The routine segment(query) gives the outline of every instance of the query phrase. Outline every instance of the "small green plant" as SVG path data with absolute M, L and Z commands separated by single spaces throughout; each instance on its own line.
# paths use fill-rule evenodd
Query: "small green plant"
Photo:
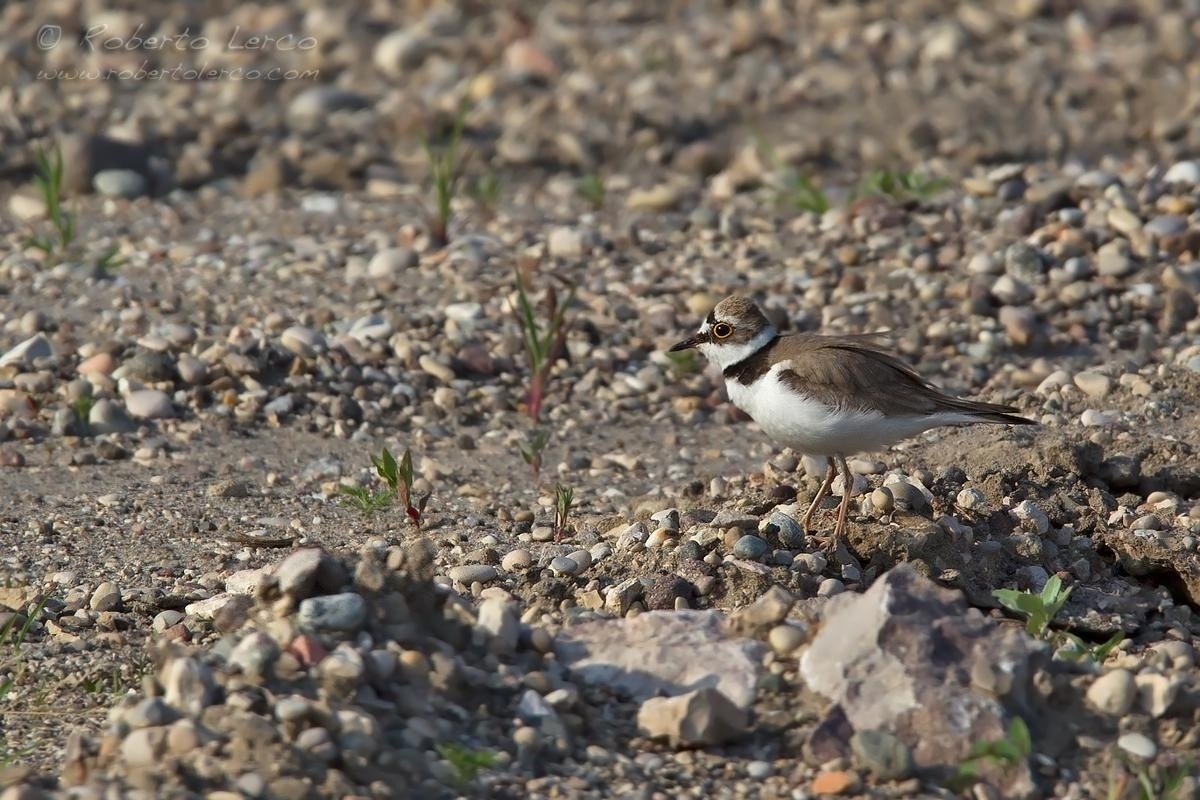
M 755 137 L 758 147 L 773 167 L 777 177 L 772 185 L 778 204 L 798 210 L 821 214 L 829 210 L 831 205 L 827 196 L 808 176 L 783 160 L 772 145 L 760 134 L 756 133 Z
M 703 369 L 703 364 L 694 349 L 675 352 L 668 352 L 667 354 L 673 376 L 678 379 L 697 373 Z
M 449 765 L 454 774 L 454 779 L 459 788 L 464 788 L 472 784 L 480 771 L 489 768 L 495 763 L 496 757 L 494 753 L 485 749 L 472 749 L 453 743 L 437 745 L 437 752 Z
M 1063 631 L 1054 631 L 1050 626 L 1054 618 L 1065 604 L 1071 593 L 1073 587 L 1064 588 L 1061 580 L 1056 574 L 1047 580 L 1041 592 L 1037 593 L 1007 589 L 994 590 L 993 594 L 1002 606 L 1026 618 L 1026 631 L 1036 638 L 1049 643 L 1056 651 L 1057 656 L 1068 661 L 1077 661 L 1085 657 L 1098 662 L 1103 661 L 1111 651 L 1123 641 L 1123 634 L 1118 632 L 1100 645 L 1090 646 L 1076 635 Z
M 792 167 L 786 167 L 782 175 L 780 185 L 777 191 L 780 201 L 786 205 L 799 210 L 818 214 L 822 214 L 829 210 L 830 203 L 826 195 L 814 184 L 809 176 L 796 170 Z
M 1045 639 L 1051 622 L 1066 602 L 1072 591 L 1071 587 L 1064 589 L 1060 578 L 1056 575 L 1048 579 L 1040 593 L 1036 593 L 1007 589 L 994 590 L 993 594 L 1004 607 L 1026 617 L 1026 631 L 1036 638 Z
M 544 429 L 534 427 L 529 433 L 527 439 L 519 443 L 521 454 L 526 463 L 530 465 L 532 472 L 535 477 L 539 474 L 542 462 L 542 454 L 550 440 L 550 433 Z
M 564 354 L 568 328 L 566 314 L 568 307 L 574 299 L 575 292 L 573 286 L 564 302 L 560 303 L 553 285 L 547 287 L 544 301 L 545 321 L 540 321 L 529 295 L 531 289 L 533 261 L 525 270 L 518 269 L 516 274 L 517 302 L 516 313 L 523 335 L 530 376 L 526 397 L 528 415 L 536 423 L 539 419 L 554 363 Z
M 1125 759 L 1125 770 L 1115 763 L 1110 764 L 1108 787 L 1106 794 L 1107 800 L 1126 800 L 1131 797 L 1137 800 L 1182 800 L 1193 796 L 1184 786 L 1184 782 L 1192 773 L 1192 762 L 1187 758 L 1172 766 L 1154 764 L 1130 763 L 1130 759 Z
M 453 211 L 452 204 L 464 171 L 465 161 L 460 151 L 466 115 L 469 109 L 469 101 L 465 98 L 460 104 L 447 139 L 441 144 L 435 147 L 427 138 L 424 145 L 434 192 L 434 208 L 428 212 L 431 239 L 439 246 L 445 246 L 448 242 L 448 230 Z
M 384 481 L 388 488 L 379 490 L 361 486 L 341 486 L 338 491 L 346 504 L 356 507 L 366 515 L 389 507 L 394 499 L 398 499 L 405 509 L 406 516 L 410 523 L 420 530 L 429 494 L 414 499 L 413 490 L 415 475 L 410 449 L 406 449 L 399 463 L 385 446 L 379 456 L 371 454 L 370 459 L 378 477 Z
M 19 654 L 31 628 L 36 622 L 37 618 L 43 611 L 48 598 L 42 597 L 37 603 L 25 619 L 18 624 L 21 616 L 13 615 L 0 630 L 0 647 L 11 647 L 15 654 Z
M 606 194 L 605 183 L 603 177 L 596 173 L 590 173 L 581 177 L 577 183 L 576 190 L 579 196 L 586 201 L 596 210 L 600 210 L 604 205 Z
M 96 400 L 92 395 L 81 395 L 72 402 L 70 407 L 77 421 L 82 425 L 86 426 L 89 421 L 91 411 L 95 404 Z
M 118 257 L 119 246 L 114 244 L 104 250 L 96 259 L 94 264 L 94 268 L 97 275 L 102 278 L 108 277 L 112 272 L 124 265 L 124 259 Z
M 874 170 L 864 177 L 855 193 L 857 197 L 872 196 L 901 199 L 926 200 L 949 186 L 949 182 L 943 179 L 931 177 L 919 172 L 909 171 Z
M 122 693 L 126 688 L 119 669 L 115 666 L 92 677 L 86 677 L 81 680 L 81 687 L 87 694 L 113 695 Z
M 475 202 L 489 214 L 494 214 L 499 201 L 502 186 L 500 179 L 497 175 L 489 173 L 478 177 L 471 185 L 470 193 Z
M 379 456 L 371 456 L 372 462 L 377 472 L 404 507 L 408 520 L 420 531 L 425 508 L 429 498 L 428 494 L 415 499 L 412 490 L 415 476 L 412 458 L 410 449 L 406 449 L 399 464 L 388 450 L 384 448 Z
M 557 485 L 555 492 L 554 534 L 556 542 L 561 542 L 565 533 L 573 501 L 573 488 Z
M 1022 718 L 1014 717 L 1010 723 L 1003 738 L 974 743 L 968 755 L 958 767 L 947 783 L 948 787 L 960 791 L 977 782 L 981 775 L 981 768 L 986 764 L 995 764 L 1004 769 L 1014 767 L 1029 757 L 1032 752 L 1032 743 L 1028 727 Z
M 339 493 L 342 497 L 345 504 L 357 508 L 365 517 L 391 506 L 392 492 L 388 490 L 378 490 L 363 486 L 355 485 L 350 486 L 342 485 L 339 489 Z
M 42 251 L 48 255 L 61 254 L 70 248 L 74 240 L 76 228 L 74 214 L 64 208 L 63 201 L 63 160 L 61 150 L 56 147 L 51 153 L 39 147 L 35 153 L 35 169 L 34 184 L 43 202 L 51 228 L 49 233 L 31 236 L 26 240 L 26 244 Z
M 4 698 L 14 687 L 25 666 L 21 658 L 22 647 L 32 627 L 44 609 L 48 598 L 42 596 L 22 621 L 20 616 L 14 614 L 0 630 L 0 648 L 9 648 L 12 654 L 0 661 L 0 673 L 8 673 L 8 677 L 0 678 L 0 701 Z

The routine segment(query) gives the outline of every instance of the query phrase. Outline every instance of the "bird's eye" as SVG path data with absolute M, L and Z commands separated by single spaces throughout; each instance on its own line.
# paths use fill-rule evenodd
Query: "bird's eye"
M 733 333 L 733 327 L 727 323 L 721 322 L 713 326 L 712 331 L 713 334 L 716 339 L 721 340 L 728 338 Z

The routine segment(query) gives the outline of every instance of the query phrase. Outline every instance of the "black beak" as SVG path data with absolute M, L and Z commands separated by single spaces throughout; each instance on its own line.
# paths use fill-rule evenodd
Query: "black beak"
M 669 352 L 676 352 L 695 348 L 701 344 L 707 341 L 707 337 L 701 334 L 699 334 L 691 338 L 677 343 L 670 348 Z

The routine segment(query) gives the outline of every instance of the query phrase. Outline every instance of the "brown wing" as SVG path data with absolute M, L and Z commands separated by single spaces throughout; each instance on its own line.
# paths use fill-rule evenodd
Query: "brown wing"
M 806 335 L 782 339 L 774 357 L 791 360 L 791 368 L 780 375 L 781 379 L 795 390 L 834 407 L 881 412 L 886 416 L 917 416 L 945 412 L 956 412 L 979 417 L 979 421 L 1012 424 L 1026 424 L 1032 421 L 1014 415 L 1016 410 L 1011 407 L 956 398 L 945 394 L 919 374 L 909 365 L 883 350 L 878 336 L 824 336 Z

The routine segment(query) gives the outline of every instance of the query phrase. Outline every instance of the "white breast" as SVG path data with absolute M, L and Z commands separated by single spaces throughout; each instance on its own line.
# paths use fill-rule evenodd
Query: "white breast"
M 930 416 L 888 417 L 876 411 L 849 410 L 831 407 L 796 392 L 780 380 L 779 373 L 788 368 L 787 362 L 781 362 L 749 387 L 733 380 L 727 380 L 726 384 L 731 402 L 751 416 L 770 437 L 783 444 L 812 456 L 844 455 L 881 450 L 897 442 L 934 427 L 969 423 L 975 420 L 965 414 L 943 413 Z

